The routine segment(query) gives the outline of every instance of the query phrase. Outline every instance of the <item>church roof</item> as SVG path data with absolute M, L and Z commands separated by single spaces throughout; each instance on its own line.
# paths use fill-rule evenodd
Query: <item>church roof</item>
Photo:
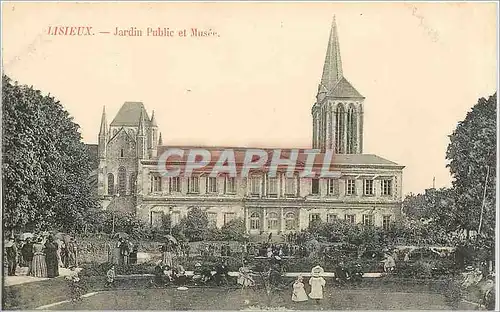
M 110 126 L 138 126 L 141 115 L 141 112 L 144 118 L 145 126 L 150 126 L 150 119 L 144 106 L 143 102 L 125 102 L 120 109 L 111 123 Z
M 346 79 L 343 74 L 342 64 L 339 41 L 335 17 L 333 19 L 327 48 L 321 81 L 318 90 L 319 93 L 325 93 L 329 96 L 333 97 L 348 98 L 364 98 Z
M 193 146 L 162 146 L 158 146 L 158 158 L 168 149 L 173 148 L 184 150 L 184 155 L 181 162 L 187 161 L 188 151 L 192 149 L 201 149 L 208 150 L 211 155 L 211 161 L 213 162 L 217 161 L 223 150 L 234 150 L 235 162 L 241 165 L 244 161 L 246 151 L 254 149 L 265 150 L 268 154 L 268 164 L 270 163 L 274 150 L 281 149 L 281 158 L 287 158 L 291 150 L 298 150 L 299 152 L 297 164 L 298 167 L 305 165 L 307 155 L 303 152 L 307 149 L 275 148 L 262 148 L 240 147 L 215 147 Z M 335 154 L 332 158 L 332 165 L 349 166 L 372 166 L 401 168 L 405 167 L 394 162 L 373 154 Z M 315 166 L 323 165 L 323 160 L 325 157 L 325 153 L 318 153 L 315 159 Z M 181 160 L 177 157 L 171 156 L 177 161 Z
M 339 41 L 337 33 L 336 21 L 334 15 L 333 19 L 327 48 L 321 81 L 321 86 L 328 90 L 332 90 L 337 83 L 343 76 L 342 64 L 341 59 Z
M 338 98 L 364 98 L 352 85 L 345 77 L 342 77 L 340 81 L 336 84 L 332 91 L 329 94 L 330 96 Z

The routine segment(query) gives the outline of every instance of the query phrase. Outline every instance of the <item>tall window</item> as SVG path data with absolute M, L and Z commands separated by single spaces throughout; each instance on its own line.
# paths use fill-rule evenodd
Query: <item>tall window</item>
M 349 179 L 347 180 L 346 181 L 346 195 L 352 196 L 350 195 L 355 195 L 355 180 L 353 179 Z
M 320 214 L 318 213 L 311 213 L 309 216 L 309 223 L 310 225 L 316 223 L 314 222 L 318 222 L 321 221 Z
M 179 224 L 180 220 L 180 212 L 178 211 L 174 211 L 171 215 L 171 222 L 172 226 L 174 226 L 178 224 Z
M 312 181 L 312 185 L 311 194 L 316 195 L 320 194 L 319 193 L 319 179 L 314 179 L 313 177 Z
M 327 213 L 327 222 L 330 223 L 331 223 L 338 219 L 338 215 L 336 214 L 329 213 L 328 215 Z
M 382 180 L 382 195 L 388 196 L 392 195 L 392 180 Z
M 159 192 L 162 190 L 161 183 L 162 185 L 162 181 L 161 176 L 152 175 L 151 178 L 151 192 Z
M 130 182 L 129 180 L 130 188 L 130 194 L 135 194 L 136 188 L 136 184 L 137 174 L 138 173 L 134 172 L 130 174 Z
M 364 180 L 364 195 L 369 196 L 374 195 L 373 188 L 373 180 Z
M 114 195 L 115 188 L 114 187 L 114 175 L 112 173 L 108 173 L 108 186 L 107 184 L 108 190 L 108 195 Z
M 296 191 L 295 184 L 295 178 L 291 177 L 287 177 L 286 179 L 285 186 L 285 194 L 288 195 L 295 195 Z
M 162 226 L 162 218 L 164 214 L 162 211 L 151 211 L 151 226 L 157 228 Z
M 208 226 L 212 228 L 216 228 L 217 226 L 217 213 L 215 212 L 210 212 L 207 214 L 208 220 Z
M 260 188 L 261 180 L 259 176 L 252 176 L 250 179 L 250 193 L 253 195 L 259 195 L 260 193 Z
M 287 212 L 285 216 L 285 229 L 288 230 L 293 230 L 295 229 L 296 219 L 294 212 Z
M 373 226 L 374 222 L 374 216 L 370 214 L 367 214 L 363 215 L 363 225 L 368 226 Z
M 225 183 L 225 193 L 228 194 L 232 194 L 236 193 L 236 178 L 234 177 L 226 177 L 224 181 Z
M 268 226 L 268 230 L 277 230 L 278 228 L 278 214 L 274 212 L 270 212 L 269 214 L 268 212 L 268 219 L 267 217 Z
M 356 140 L 356 118 L 355 109 L 352 107 L 350 107 L 347 112 L 347 134 L 346 132 L 347 138 L 347 154 L 351 154 L 356 152 L 356 148 L 355 144 Z
M 347 214 L 346 216 L 345 214 L 345 219 L 348 223 L 353 224 L 357 223 L 356 222 L 356 219 L 354 214 Z
M 335 184 L 336 180 L 334 179 L 330 179 L 326 180 L 328 181 L 328 186 L 327 184 L 328 195 L 332 196 L 335 195 Z
M 337 153 L 342 154 L 345 152 L 343 143 L 344 135 L 344 109 L 342 105 L 343 104 L 338 104 L 335 114 L 335 119 L 336 123 L 335 128 L 335 140 L 336 138 L 335 151 Z
M 217 178 L 215 177 L 207 177 L 207 192 L 210 193 L 217 193 Z
M 199 178 L 197 177 L 189 177 L 188 180 L 188 192 L 191 193 L 199 193 Z
M 121 149 L 120 153 L 120 157 L 124 157 L 124 149 Z
M 391 216 L 389 215 L 384 215 L 383 218 L 383 223 L 382 225 L 384 230 L 390 230 L 391 226 Z
M 125 167 L 121 166 L 123 167 L 119 167 L 118 172 L 118 180 L 119 194 L 122 195 L 126 195 L 126 176 L 127 176 Z
M 171 194 L 173 192 L 180 192 L 181 188 L 180 179 L 180 177 L 170 177 L 169 180 L 170 190 Z
M 225 213 L 224 216 L 224 224 L 226 224 L 232 221 L 235 217 L 235 213 Z
M 277 196 L 278 192 L 278 178 L 276 177 L 269 177 L 268 182 L 268 194 L 271 196 Z
M 253 212 L 250 216 L 250 229 L 253 230 L 260 230 L 260 217 L 259 213 L 255 212 Z

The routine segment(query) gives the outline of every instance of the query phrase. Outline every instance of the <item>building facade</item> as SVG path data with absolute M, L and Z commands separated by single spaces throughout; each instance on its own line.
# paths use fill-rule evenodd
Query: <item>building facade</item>
M 210 225 L 220 227 L 236 218 L 243 218 L 249 234 L 274 233 L 284 233 L 308 228 L 309 222 L 320 219 L 327 222 L 339 218 L 355 223 L 386 227 L 401 217 L 402 190 L 402 166 L 373 154 L 363 154 L 363 112 L 364 98 L 343 75 L 337 29 L 333 20 L 322 76 L 315 102 L 312 107 L 313 135 L 312 148 L 324 152 L 329 149 L 334 149 L 333 165 L 339 176 L 334 178 L 302 178 L 297 172 L 291 177 L 280 171 L 273 178 L 267 169 L 252 172 L 248 177 L 232 177 L 222 174 L 216 177 L 209 176 L 208 172 L 202 172 L 190 177 L 164 177 L 158 169 L 159 156 L 167 149 L 174 147 L 163 144 L 153 112 L 150 118 L 142 102 L 125 102 L 108 127 L 105 110 L 103 111 L 98 139 L 99 166 L 97 175 L 98 193 L 102 201 L 103 208 L 135 212 L 137 217 L 154 227 L 161 226 L 163 214 L 169 214 L 174 225 L 182 219 L 191 207 L 199 207 L 207 212 Z M 215 155 L 226 149 L 233 149 L 237 155 L 236 162 L 248 148 L 228 147 L 203 147 Z M 186 146 L 174 146 L 186 151 L 194 147 Z

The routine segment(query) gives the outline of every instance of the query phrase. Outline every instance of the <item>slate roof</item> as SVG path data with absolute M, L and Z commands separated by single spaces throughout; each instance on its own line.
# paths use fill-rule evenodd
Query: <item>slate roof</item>
M 209 150 L 211 154 L 211 163 L 208 165 L 214 165 L 224 150 L 234 150 L 235 160 L 236 164 L 242 164 L 244 161 L 246 151 L 252 149 L 266 150 L 268 157 L 267 166 L 270 163 L 274 149 L 272 148 L 261 148 L 239 147 L 214 147 L 192 146 L 158 146 L 158 150 L 157 155 L 160 156 L 169 148 L 176 148 L 184 150 L 184 156 L 181 158 L 177 156 L 172 156 L 167 159 L 173 163 L 183 163 L 187 161 L 188 151 L 191 149 L 202 149 Z M 337 154 L 332 156 L 332 166 L 339 165 L 343 166 L 346 165 L 373 166 L 401 168 L 405 167 L 394 162 L 373 154 Z M 299 151 L 297 167 L 303 166 L 306 163 L 307 155 L 303 152 L 307 149 L 295 149 Z M 318 153 L 315 159 L 315 166 L 321 166 L 325 157 L 325 153 Z M 291 150 L 290 148 L 281 148 L 281 158 L 288 158 Z
M 144 106 L 143 102 L 125 102 L 120 109 L 111 123 L 110 126 L 138 126 L 141 113 L 141 111 L 143 115 L 145 120 L 145 126 L 150 126 L 150 119 Z
M 328 95 L 337 98 L 364 98 L 352 85 L 345 77 L 342 77 L 342 78 L 335 86 L 332 91 L 329 92 Z

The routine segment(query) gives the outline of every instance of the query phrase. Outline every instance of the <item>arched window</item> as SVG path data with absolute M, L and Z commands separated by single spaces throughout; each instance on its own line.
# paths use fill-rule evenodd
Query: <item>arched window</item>
M 288 230 L 294 230 L 296 221 L 295 223 L 296 218 L 295 217 L 295 213 L 293 212 L 287 212 L 285 216 L 285 229 Z
M 108 173 L 108 190 L 108 195 L 114 195 L 114 175 L 112 173 Z
M 250 216 L 250 229 L 253 230 L 260 230 L 260 217 L 259 213 L 255 212 L 253 212 Z
M 268 230 L 277 230 L 278 228 L 278 214 L 274 212 L 270 212 L 267 217 L 268 225 Z
M 345 153 L 343 142 L 345 133 L 344 132 L 344 109 L 342 104 L 338 104 L 335 114 L 336 121 L 335 130 L 335 139 L 336 137 L 335 152 L 341 154 Z
M 135 194 L 136 186 L 136 181 L 137 175 L 134 171 L 132 174 L 131 172 L 129 184 L 130 184 L 130 194 Z
M 119 194 L 122 195 L 126 195 L 126 170 L 123 166 L 119 168 L 118 173 L 118 180 Z
M 356 140 L 356 117 L 355 110 L 352 106 L 348 109 L 347 114 L 347 131 L 346 136 L 347 134 L 347 153 L 350 154 L 355 153 L 355 148 L 356 148 L 355 144 Z

